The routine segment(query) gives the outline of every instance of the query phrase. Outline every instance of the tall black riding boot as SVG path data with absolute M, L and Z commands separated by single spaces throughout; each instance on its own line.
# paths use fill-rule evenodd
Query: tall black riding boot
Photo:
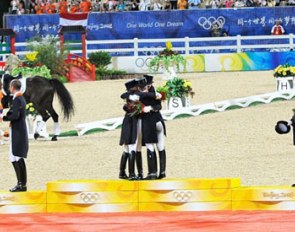
M 162 179 L 166 177 L 165 170 L 166 172 L 166 152 L 164 149 L 163 151 L 159 151 L 159 156 L 160 168 L 160 172 L 158 178 L 158 179 Z
M 14 168 L 16 174 L 17 180 L 17 184 L 14 188 L 10 189 L 10 192 L 18 192 L 22 191 L 21 178 L 21 172 L 19 162 L 14 161 L 13 163 L 12 161 L 12 164 Z
M 121 157 L 120 166 L 119 178 L 122 179 L 128 179 L 128 177 L 125 171 L 126 167 L 129 154 L 125 152 L 123 152 Z
M 153 150 L 153 152 L 149 150 L 147 150 L 147 154 L 148 168 L 148 173 L 146 178 L 143 179 L 148 180 L 153 180 L 157 179 L 157 163 L 156 154 Z
M 135 159 L 136 153 L 137 152 L 133 151 L 129 154 L 129 160 L 128 164 L 129 172 L 129 180 L 137 180 L 137 178 L 135 174 Z
M 25 161 L 24 159 L 20 159 L 18 162 L 20 167 L 20 171 L 21 177 L 20 175 L 21 180 L 20 178 L 22 189 L 22 191 L 27 191 L 27 185 L 26 187 L 27 181 L 27 171 Z
M 142 153 L 140 152 L 136 152 L 136 154 L 135 159 L 138 173 L 138 177 L 137 175 L 138 180 L 142 180 L 143 178 L 143 173 L 142 158 Z

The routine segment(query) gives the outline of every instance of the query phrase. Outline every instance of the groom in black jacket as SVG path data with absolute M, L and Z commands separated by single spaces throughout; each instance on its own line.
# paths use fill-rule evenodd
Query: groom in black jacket
M 11 130 L 10 133 L 10 154 L 9 158 L 13 165 L 16 174 L 17 180 L 17 185 L 13 188 L 9 190 L 12 192 L 22 192 L 27 191 L 26 182 L 27 184 L 27 176 L 26 167 L 24 159 L 27 158 L 28 148 L 28 136 L 26 124 L 26 103 L 21 91 L 21 83 L 18 79 L 11 81 L 10 88 L 10 92 L 13 96 L 13 100 L 10 108 L 5 117 L 3 117 L 3 121 L 10 121 Z

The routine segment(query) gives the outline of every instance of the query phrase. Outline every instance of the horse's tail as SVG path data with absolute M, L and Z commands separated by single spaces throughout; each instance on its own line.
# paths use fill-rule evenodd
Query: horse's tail
M 50 82 L 52 85 L 54 89 L 54 91 L 57 95 L 59 99 L 60 103 L 62 107 L 62 112 L 64 116 L 64 118 L 68 121 L 74 113 L 74 104 L 71 95 L 67 89 L 65 88 L 64 84 L 57 79 L 51 79 Z

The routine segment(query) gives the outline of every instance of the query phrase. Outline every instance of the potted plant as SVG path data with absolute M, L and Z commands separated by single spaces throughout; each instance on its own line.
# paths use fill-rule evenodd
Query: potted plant
M 274 76 L 276 79 L 276 87 L 277 91 L 282 92 L 286 92 L 290 91 L 294 89 L 294 82 L 295 70 L 295 66 L 292 66 L 288 64 L 284 64 L 286 65 L 280 65 L 274 69 Z
M 149 66 L 150 71 L 154 72 L 159 71 L 160 68 L 164 69 L 164 72 L 166 72 L 168 76 L 168 79 L 172 79 L 177 76 L 176 75 L 176 71 L 179 71 L 181 66 L 185 67 L 186 63 L 186 61 L 184 57 L 177 52 L 172 49 L 173 47 L 171 41 L 167 41 L 166 43 L 166 47 L 163 51 L 159 52 L 159 54 L 152 59 L 151 60 L 148 66 Z
M 162 97 L 163 100 L 167 99 L 168 101 L 167 105 L 168 109 L 172 109 L 185 107 L 189 107 L 190 105 L 189 97 L 193 97 L 195 93 L 193 91 L 191 82 L 180 78 L 179 77 L 175 77 L 171 80 L 169 80 L 165 82 L 163 86 L 159 86 L 157 89 L 157 92 L 161 93 Z

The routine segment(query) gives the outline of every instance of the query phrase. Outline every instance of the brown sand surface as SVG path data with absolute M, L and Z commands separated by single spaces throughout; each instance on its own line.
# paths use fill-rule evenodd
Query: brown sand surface
M 279 135 L 275 133 L 274 126 L 277 121 L 282 119 L 287 120 L 291 118 L 294 101 L 284 101 L 242 109 L 175 120 L 166 122 L 168 134 L 167 141 L 167 176 L 173 178 L 193 177 L 197 178 L 240 177 L 244 185 L 289 185 L 295 182 L 295 148 L 292 144 L 291 134 L 285 135 Z M 27 160 L 29 189 L 45 189 L 47 181 L 70 179 L 117 179 L 119 162 L 122 149 L 118 144 L 120 130 L 116 130 L 78 137 L 61 139 L 57 142 L 45 141 L 30 141 L 30 152 Z M 181 75 L 192 82 L 196 95 L 192 100 L 192 104 L 200 104 L 266 93 L 275 91 L 275 82 L 271 72 L 265 72 L 194 73 Z M 76 113 L 70 122 L 61 122 L 62 131 L 74 130 L 76 124 L 123 116 L 122 106 L 123 102 L 119 97 L 124 90 L 124 80 L 116 80 L 67 84 L 75 103 Z M 0 148 L 0 164 L 1 176 L 0 189 L 6 190 L 15 184 L 15 175 L 12 167 L 8 159 L 8 142 Z M 159 74 L 154 82 L 156 86 L 164 82 Z M 47 124 L 49 132 L 52 132 L 52 122 Z M 7 129 L 7 123 L 1 123 L 1 129 Z M 57 100 L 54 105 L 58 106 Z

